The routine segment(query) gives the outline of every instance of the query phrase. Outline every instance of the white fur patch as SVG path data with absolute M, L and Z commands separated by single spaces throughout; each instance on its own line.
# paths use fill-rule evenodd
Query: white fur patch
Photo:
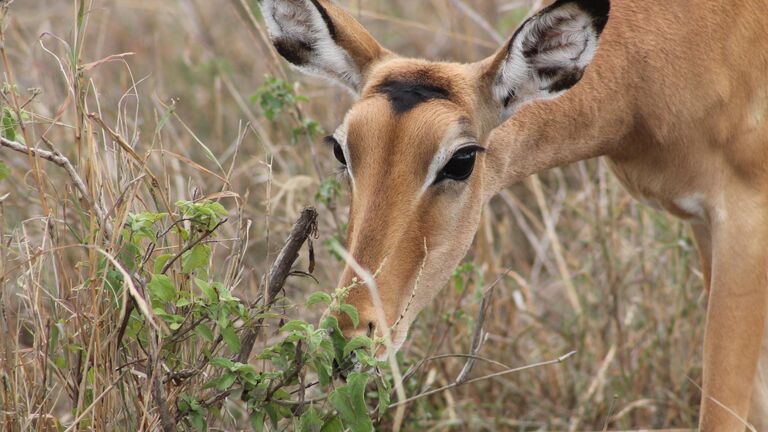
M 704 195 L 700 193 L 694 193 L 694 194 L 677 199 L 674 201 L 675 205 L 686 213 L 691 215 L 695 219 L 702 221 L 706 220 L 707 211 L 706 210 L 706 203 Z
M 570 4 L 538 15 L 525 22 L 512 41 L 507 57 L 501 66 L 493 87 L 493 95 L 501 104 L 512 94 L 511 102 L 503 109 L 502 119 L 508 118 L 523 105 L 534 100 L 552 99 L 561 95 L 567 90 L 551 91 L 552 87 L 561 76 L 556 73 L 552 76 L 541 75 L 541 71 L 546 70 L 566 73 L 582 73 L 592 60 L 597 50 L 599 37 L 592 23 L 593 18 L 586 12 L 574 5 Z M 526 59 L 525 52 L 535 47 L 537 52 Z
M 293 66 L 306 73 L 330 79 L 342 84 L 356 94 L 360 91 L 362 76 L 358 68 L 348 53 L 335 43 L 327 25 L 317 7 L 309 0 L 262 0 L 261 8 L 269 34 L 273 41 L 282 39 L 287 40 L 299 41 L 312 47 L 307 63 Z

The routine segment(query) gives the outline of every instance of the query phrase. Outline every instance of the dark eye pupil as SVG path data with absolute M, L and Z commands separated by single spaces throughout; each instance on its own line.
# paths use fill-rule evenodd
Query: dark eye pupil
M 337 142 L 335 142 L 333 148 L 334 155 L 339 162 L 343 165 L 347 164 L 341 145 Z
M 473 172 L 477 151 L 473 149 L 466 151 L 458 151 L 445 166 L 438 176 L 436 182 L 446 179 L 461 181 L 466 180 Z

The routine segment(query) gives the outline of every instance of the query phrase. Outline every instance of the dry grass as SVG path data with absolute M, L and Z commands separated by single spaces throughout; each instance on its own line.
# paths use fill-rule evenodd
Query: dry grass
M 54 149 L 69 159 L 86 187 L 87 201 L 66 170 L 45 160 L 0 148 L 0 158 L 10 169 L 10 177 L 0 183 L 0 305 L 2 424 L 6 430 L 102 429 L 121 429 L 122 414 L 133 412 L 132 424 L 148 429 L 159 427 L 158 413 L 149 405 L 147 376 L 123 364 L 146 348 L 114 346 L 121 317 L 119 303 L 96 272 L 105 255 L 115 254 L 115 237 L 129 212 L 154 211 L 174 212 L 173 202 L 208 197 L 224 202 L 231 212 L 212 244 L 215 273 L 240 297 L 254 299 L 276 252 L 303 204 L 314 204 L 320 178 L 332 176 L 334 157 L 319 144 L 301 140 L 292 145 L 289 122 L 270 123 L 249 99 L 267 73 L 302 81 L 301 93 L 309 97 L 300 112 L 332 131 L 351 102 L 344 92 L 288 71 L 267 48 L 243 7 L 252 0 L 199 1 L 97 0 L 84 2 L 17 0 L 4 24 L 3 107 L 27 112 L 19 140 L 44 150 Z M 406 430 L 568 430 L 691 427 L 696 424 L 704 298 L 693 244 L 684 226 L 631 200 L 601 162 L 590 161 L 551 171 L 509 190 L 491 201 L 465 270 L 432 307 L 421 314 L 402 353 L 409 363 L 439 355 L 468 353 L 483 289 L 502 274 L 484 323 L 485 335 L 477 355 L 512 366 L 541 362 L 576 349 L 577 354 L 561 365 L 500 376 L 421 399 L 406 410 Z M 468 61 L 490 54 L 497 45 L 490 27 L 507 36 L 534 1 L 351 0 L 343 2 L 385 45 L 405 55 Z M 346 215 L 345 195 L 328 207 L 321 207 L 314 283 L 306 278 L 289 278 L 285 294 L 299 305 L 310 291 L 334 288 L 342 265 L 319 243 L 335 234 Z M 422 389 L 451 384 L 465 364 L 463 358 L 441 358 L 427 363 L 406 389 L 411 395 Z M 577 293 L 584 314 L 578 315 L 566 296 L 569 286 Z M 495 373 L 497 365 L 480 361 L 472 376 Z M 178 356 L 194 359 L 195 346 L 181 346 Z M 84 20 L 77 25 L 78 5 L 84 5 Z M 182 244 L 169 244 L 169 251 L 179 251 Z

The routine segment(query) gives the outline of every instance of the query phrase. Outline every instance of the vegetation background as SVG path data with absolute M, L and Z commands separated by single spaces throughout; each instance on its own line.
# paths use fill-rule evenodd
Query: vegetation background
M 291 276 L 283 288 L 286 299 L 265 319 L 255 352 L 283 341 L 278 327 L 293 318 L 316 324 L 322 310 L 303 306 L 312 291 L 333 292 L 342 266 L 328 246 L 343 235 L 349 196 L 334 180 L 333 153 L 321 143 L 322 132 L 335 129 L 352 101 L 343 90 L 289 70 L 265 42 L 256 0 L 2 0 L 2 137 L 68 159 L 71 165 L 0 147 L 0 408 L 2 430 L 103 430 L 160 429 L 163 411 L 147 395 L 158 390 L 168 396 L 166 411 L 179 420 L 177 428 L 246 429 L 234 400 L 225 395 L 198 413 L 192 405 L 217 393 L 204 386 L 218 375 L 208 362 L 184 377 L 167 362 L 190 364 L 208 347 L 185 333 L 191 318 L 176 311 L 195 301 L 193 279 L 216 281 L 235 297 L 230 312 L 236 319 L 242 306 L 260 298 L 265 276 L 304 205 L 317 206 L 319 214 L 312 264 L 305 248 L 295 268 L 305 271 L 313 266 L 312 277 Z M 472 251 L 437 301 L 420 315 L 401 354 L 402 368 L 420 365 L 404 388 L 409 396 L 454 382 L 466 362 L 475 329 L 481 320 L 484 342 L 475 355 L 498 362 L 478 361 L 471 376 L 549 360 L 576 350 L 565 362 L 487 379 L 424 397 L 406 407 L 402 430 L 591 430 L 695 426 L 698 409 L 704 298 L 694 245 L 683 225 L 632 200 L 602 163 L 592 160 L 548 172 L 507 190 L 489 203 Z M 405 56 L 472 62 L 491 54 L 540 0 L 340 0 L 387 47 Z M 174 314 L 164 304 L 163 279 L 146 280 L 156 314 L 173 330 L 173 349 L 152 347 L 152 328 L 134 310 L 122 347 L 116 341 L 125 311 L 125 281 L 107 257 L 112 257 L 126 269 L 164 267 L 175 254 L 182 258 L 168 268 Z M 238 351 L 224 323 L 211 328 L 227 350 Z M 295 411 L 267 430 L 305 429 L 290 417 Z M 484 320 L 479 313 L 481 300 L 491 284 L 494 288 Z M 390 411 L 376 420 L 377 429 L 393 428 Z M 568 301 L 569 290 L 578 293 L 579 305 Z M 251 359 L 259 374 L 267 362 Z M 333 407 L 319 406 L 325 416 L 333 416 Z M 126 265 L 125 250 L 134 254 Z

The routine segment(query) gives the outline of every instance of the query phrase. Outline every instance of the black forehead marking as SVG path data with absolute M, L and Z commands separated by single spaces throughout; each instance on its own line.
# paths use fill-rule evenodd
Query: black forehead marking
M 396 114 L 401 115 L 411 110 L 420 104 L 436 99 L 445 100 L 450 100 L 450 92 L 443 87 L 421 81 L 391 79 L 379 84 L 376 88 L 376 92 L 387 96 Z

